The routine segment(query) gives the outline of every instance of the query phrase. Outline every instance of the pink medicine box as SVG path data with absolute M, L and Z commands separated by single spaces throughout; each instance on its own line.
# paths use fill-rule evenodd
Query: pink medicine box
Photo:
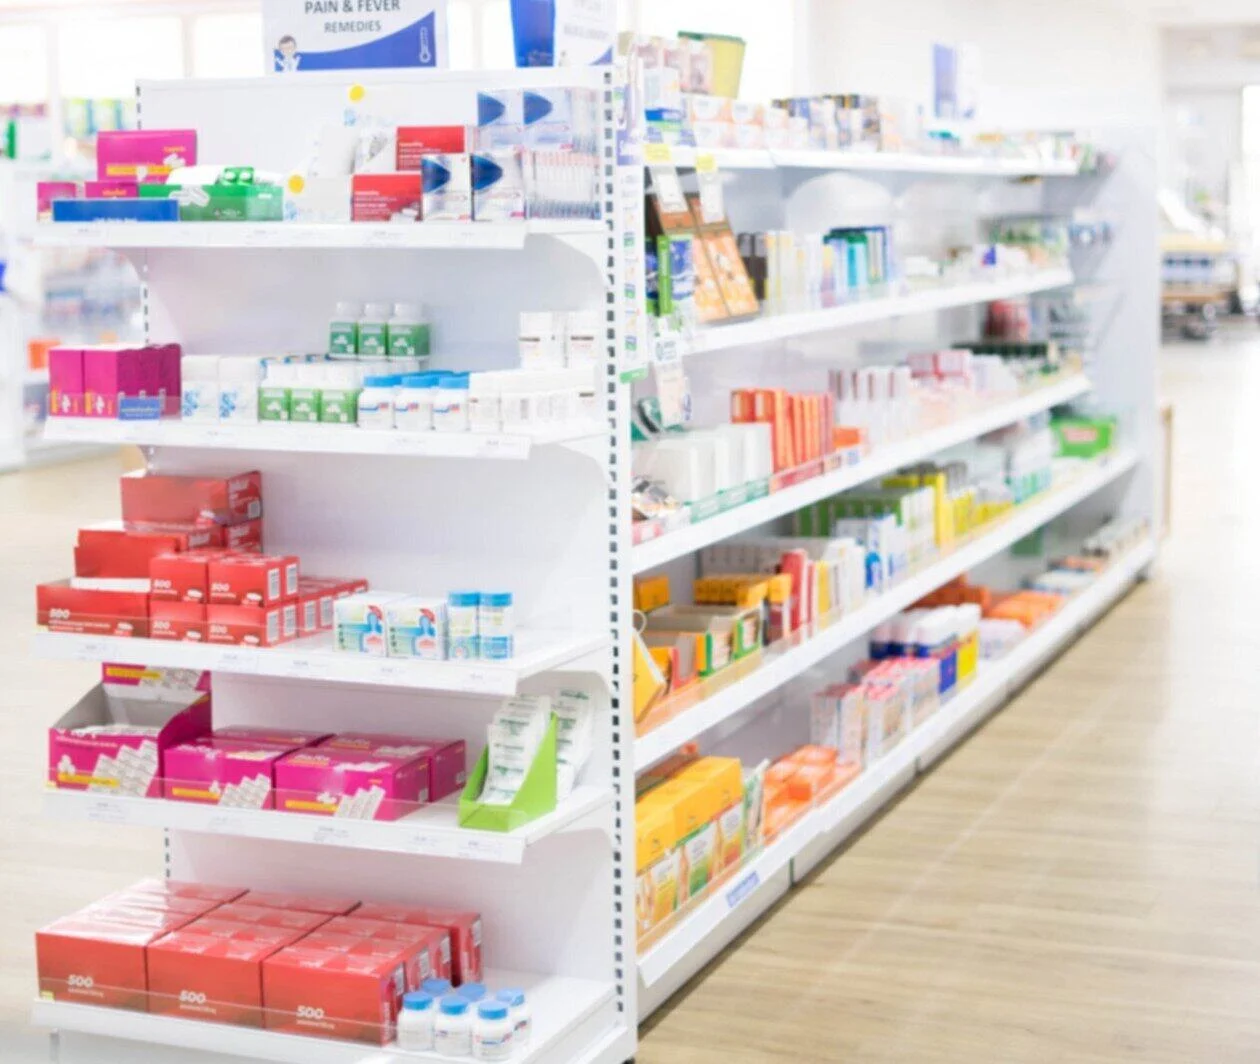
M 359 751 L 381 756 L 401 758 L 418 758 L 426 763 L 428 771 L 429 801 L 437 801 L 451 794 L 461 792 L 466 781 L 466 745 L 464 741 L 429 740 L 391 734 L 343 733 L 331 737 L 320 744 L 321 748 Z
M 50 407 L 48 416 L 73 417 L 82 416 L 84 407 L 84 376 L 83 353 L 81 348 L 55 347 L 49 350 Z
M 321 746 L 308 748 L 289 754 L 278 761 L 274 768 L 276 808 L 286 811 L 361 819 L 394 820 L 408 814 L 429 800 L 428 764 L 420 758 L 390 757 L 366 752 L 333 749 Z
M 86 790 L 109 795 L 160 797 L 165 755 L 170 748 L 210 733 L 211 697 L 205 690 L 206 674 L 193 674 L 195 684 L 176 670 L 147 669 L 106 664 L 102 671 L 103 679 L 49 730 L 49 783 L 60 789 Z
M 173 170 L 197 163 L 197 135 L 195 130 L 139 130 L 135 131 L 101 131 L 97 138 L 98 179 L 102 181 L 123 178 L 148 182 L 164 183 Z
M 292 751 L 293 747 L 261 745 L 211 738 L 201 738 L 172 747 L 166 750 L 163 795 L 169 799 L 244 808 L 274 808 L 274 767 L 276 762 Z

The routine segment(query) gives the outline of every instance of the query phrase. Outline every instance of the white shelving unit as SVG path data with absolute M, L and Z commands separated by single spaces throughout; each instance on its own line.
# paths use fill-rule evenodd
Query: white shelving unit
M 1047 269 L 995 279 L 987 279 L 961 284 L 941 284 L 903 293 L 877 294 L 863 300 L 825 309 L 758 318 L 751 321 L 709 328 L 698 332 L 690 342 L 683 345 L 683 354 L 690 355 L 772 342 L 815 333 L 970 306 L 1068 286 L 1074 282 L 1069 269 Z
M 216 723 L 407 732 L 465 739 L 475 757 L 499 697 L 580 684 L 601 704 L 595 754 L 577 791 L 548 816 L 502 837 L 459 828 L 453 805 L 442 802 L 396 822 L 359 822 L 93 794 L 48 792 L 51 815 L 164 829 L 171 877 L 476 908 L 483 913 L 487 961 L 532 996 L 535 1042 L 514 1064 L 620 1064 L 635 1055 L 637 1025 L 820 859 L 1100 615 L 1154 560 L 1154 545 L 1142 543 L 1005 658 L 987 663 L 973 682 L 847 788 L 794 823 L 636 953 L 634 777 L 687 741 L 755 763 L 805 741 L 809 686 L 824 667 L 854 656 L 871 627 L 968 570 L 1015 572 L 1007 548 L 1054 521 L 1097 526 L 1106 516 L 1156 513 L 1154 379 L 1156 265 L 1154 223 L 1132 205 L 1153 202 L 1144 135 L 1116 131 L 1122 163 L 1096 193 L 1095 205 L 1123 218 L 1107 261 L 1125 297 L 1097 356 L 1087 367 L 719 515 L 632 545 L 630 415 L 649 344 L 637 284 L 644 162 L 614 159 L 612 74 L 599 70 L 362 75 L 370 112 L 406 123 L 468 122 L 476 89 L 563 83 L 604 93 L 605 221 L 473 227 L 153 224 L 44 227 L 43 245 L 125 247 L 145 278 L 145 323 L 151 338 L 180 340 L 190 352 L 242 353 L 321 348 L 329 311 L 339 299 L 419 300 L 431 308 L 438 366 L 494 370 L 514 363 L 519 311 L 601 309 L 608 315 L 602 403 L 608 424 L 543 436 L 462 437 L 304 427 L 54 421 L 47 438 L 66 444 L 139 444 L 157 472 L 263 471 L 267 546 L 299 554 L 308 572 L 365 576 L 374 587 L 430 591 L 459 587 L 513 590 L 522 637 L 513 661 L 421 663 L 338 655 L 322 638 L 265 650 L 39 633 L 34 646 L 48 656 L 213 669 Z M 849 614 L 788 645 L 769 648 L 708 684 L 694 704 L 638 736 L 629 707 L 632 576 L 661 569 L 685 589 L 700 548 L 754 530 L 776 531 L 798 509 L 1088 394 L 1124 418 L 1121 444 L 1103 459 L 1063 467 L 1055 485 Z M 891 217 L 899 238 L 911 229 L 938 247 L 960 242 L 959 188 L 982 216 L 1006 204 L 1048 212 L 1072 203 L 1074 166 L 1037 160 L 718 150 L 729 214 L 738 230 L 789 228 L 802 233 Z M 1059 267 L 874 297 L 842 306 L 709 328 L 684 346 L 698 422 L 722 420 L 730 388 L 783 386 L 817 390 L 826 364 L 881 357 L 891 344 L 945 344 L 975 337 L 975 306 L 1073 284 L 1074 271 Z M 144 126 L 196 128 L 208 155 L 284 172 L 305 156 L 319 124 L 341 121 L 350 79 L 314 74 L 309 79 L 142 84 L 139 91 Z M 427 1055 L 42 1000 L 33 1021 L 60 1030 L 62 1064 L 162 1060 L 145 1054 L 177 1046 L 199 1064 L 260 1060 L 310 1064 L 401 1064 Z M 696 163 L 676 148 L 676 165 Z

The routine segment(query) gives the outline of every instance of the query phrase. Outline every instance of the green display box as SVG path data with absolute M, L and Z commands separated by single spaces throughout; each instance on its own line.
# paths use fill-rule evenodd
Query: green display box
M 1064 457 L 1093 458 L 1110 450 L 1113 444 L 1116 425 L 1115 418 L 1102 417 L 1098 418 L 1056 418 L 1050 423 L 1058 441 L 1060 455 Z
M 184 186 L 141 182 L 138 195 L 142 198 L 179 198 L 179 216 L 181 221 L 281 221 L 283 217 L 283 190 L 277 185 L 237 185 L 221 184 Z M 203 194 L 209 200 L 204 203 L 190 203 L 187 198 Z
M 509 832 L 520 828 L 532 821 L 555 810 L 557 801 L 556 717 L 552 715 L 540 749 L 514 801 L 509 805 L 484 804 L 480 800 L 488 772 L 488 748 L 483 750 L 467 782 L 459 802 L 459 823 L 461 827 L 498 832 Z

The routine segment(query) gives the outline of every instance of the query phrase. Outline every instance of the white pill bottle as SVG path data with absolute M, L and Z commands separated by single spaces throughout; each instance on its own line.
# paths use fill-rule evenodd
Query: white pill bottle
M 514 1050 L 513 1035 L 514 1027 L 509 1014 L 510 1010 L 507 1004 L 497 1000 L 482 1000 L 477 1006 L 477 1015 L 473 1023 L 472 1046 L 474 1059 L 484 1061 L 507 1061 L 512 1055 Z
M 456 994 L 450 994 L 440 999 L 438 1012 L 435 1018 L 434 1049 L 439 1055 L 454 1058 L 470 1056 L 472 1045 L 472 1020 L 469 1012 L 473 1006 L 467 999 Z
M 415 1051 L 428 1051 L 434 1048 L 436 1002 L 432 995 L 423 991 L 412 991 L 404 995 L 397 1023 L 397 1044 L 400 1049 Z
M 519 1050 L 528 1045 L 532 1031 L 532 1012 L 523 990 L 516 988 L 500 990 L 496 996 L 499 1001 L 509 1006 L 509 1016 L 513 1024 L 513 1040 L 514 1050 Z

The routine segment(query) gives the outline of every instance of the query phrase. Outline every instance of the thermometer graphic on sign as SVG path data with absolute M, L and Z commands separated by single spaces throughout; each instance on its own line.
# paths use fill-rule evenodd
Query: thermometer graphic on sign
M 419 54 L 418 58 L 421 65 L 427 66 L 432 64 L 433 58 L 429 37 L 429 31 L 427 27 L 421 27 L 420 31 Z

